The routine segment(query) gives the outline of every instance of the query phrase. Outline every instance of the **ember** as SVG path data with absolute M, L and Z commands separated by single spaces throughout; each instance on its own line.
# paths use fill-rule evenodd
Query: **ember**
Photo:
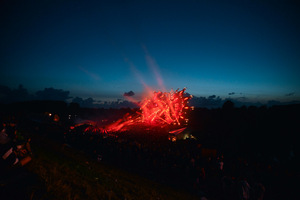
M 186 118 L 187 112 L 193 108 L 188 105 L 188 100 L 192 98 L 192 95 L 186 95 L 185 88 L 181 90 L 178 89 L 175 91 L 172 90 L 169 92 L 154 91 L 151 96 L 145 99 L 139 103 L 140 109 L 136 113 L 132 114 L 127 113 L 123 118 L 116 121 L 104 127 L 99 124 L 95 122 L 91 122 L 82 124 L 76 124 L 77 127 L 85 125 L 84 132 L 94 134 L 101 133 L 110 135 L 110 133 L 121 132 L 126 131 L 132 128 L 140 127 L 144 126 L 151 127 L 158 127 L 163 128 L 169 125 L 174 126 L 178 126 L 187 125 L 188 119 Z
M 186 117 L 187 111 L 192 108 L 188 105 L 188 101 L 193 96 L 185 94 L 185 88 L 181 90 L 177 89 L 176 91 L 171 90 L 171 92 L 165 92 L 157 91 L 153 92 L 152 96 L 143 100 L 140 104 L 140 111 L 133 115 L 128 115 L 121 119 L 107 126 L 102 132 L 112 132 L 123 131 L 128 130 L 130 126 L 135 125 L 161 126 L 172 125 L 184 125 L 189 121 Z
M 154 92 L 151 99 L 147 99 L 142 102 L 141 111 L 142 109 L 141 118 L 141 122 L 153 125 L 170 124 L 177 125 L 181 125 L 182 122 L 186 122 L 186 117 L 185 119 L 186 111 L 191 108 L 186 104 L 191 97 L 192 96 L 185 96 L 185 88 L 179 92 L 178 89 L 174 92 L 173 89 L 170 93 L 164 92 Z

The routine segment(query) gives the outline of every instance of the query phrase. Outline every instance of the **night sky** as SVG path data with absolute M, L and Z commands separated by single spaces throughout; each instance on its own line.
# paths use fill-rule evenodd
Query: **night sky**
M 168 90 L 187 87 L 187 92 L 196 96 L 207 96 L 216 95 L 222 98 L 243 98 L 249 101 L 265 101 L 272 100 L 287 101 L 300 100 L 300 5 L 291 1 L 262 1 L 254 0 L 224 1 L 205 0 L 193 1 L 80 1 L 15 1 L 7 0 L 0 3 L 0 21 L 1 27 L 0 36 L 1 52 L 0 56 L 1 74 L 0 84 L 16 89 L 21 83 L 31 94 L 49 87 L 70 91 L 70 96 L 86 98 L 91 97 L 98 100 L 111 100 L 122 99 L 125 92 L 133 91 L 137 98 L 143 93 L 145 84 L 154 89 Z

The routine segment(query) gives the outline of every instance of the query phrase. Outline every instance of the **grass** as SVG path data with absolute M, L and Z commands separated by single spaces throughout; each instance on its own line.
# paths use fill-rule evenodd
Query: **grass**
M 90 159 L 82 152 L 64 146 L 51 140 L 39 138 L 34 143 L 33 139 L 32 146 L 34 157 L 30 163 L 25 167 L 31 172 L 38 176 L 42 184 L 32 191 L 31 199 L 110 199 L 125 199 L 129 200 L 138 199 L 195 199 L 197 198 L 183 191 L 179 191 L 169 187 L 159 184 L 147 179 L 113 167 L 103 163 L 98 163 Z

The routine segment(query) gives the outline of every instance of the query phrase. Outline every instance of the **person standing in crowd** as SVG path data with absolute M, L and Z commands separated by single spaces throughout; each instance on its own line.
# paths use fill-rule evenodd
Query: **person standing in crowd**
M 6 126 L 3 127 L 6 127 L 2 129 L 0 133 L 0 161 L 1 171 L 6 171 L 3 169 L 5 169 L 18 166 L 23 166 L 27 164 L 27 163 L 31 161 L 31 150 L 30 143 L 31 139 L 29 138 L 26 142 L 20 132 L 14 130 L 14 134 L 7 134 L 6 129 L 7 131 Z M 9 137 L 13 135 L 13 138 Z

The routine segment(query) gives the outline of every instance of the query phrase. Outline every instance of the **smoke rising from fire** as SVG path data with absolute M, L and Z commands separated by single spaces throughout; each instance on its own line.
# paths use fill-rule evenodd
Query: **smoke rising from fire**
M 163 92 L 166 92 L 167 91 L 164 85 L 162 77 L 159 71 L 159 67 L 155 60 L 150 54 L 148 51 L 148 50 L 145 45 L 142 45 L 145 55 L 145 58 L 148 66 L 153 72 L 160 88 Z

